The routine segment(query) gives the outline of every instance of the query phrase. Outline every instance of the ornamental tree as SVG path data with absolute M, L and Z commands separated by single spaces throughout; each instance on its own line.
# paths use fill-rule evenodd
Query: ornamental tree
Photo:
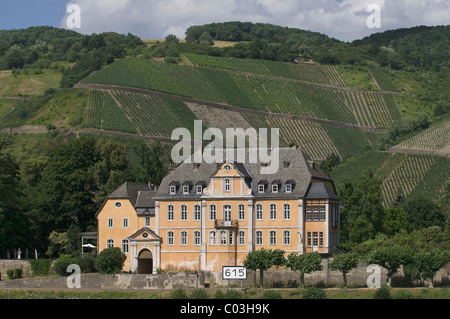
M 354 253 L 350 252 L 352 253 L 341 254 L 334 256 L 333 260 L 329 264 L 331 269 L 333 270 L 337 270 L 341 271 L 343 275 L 344 283 L 345 287 L 347 287 L 347 281 L 346 274 L 353 269 L 357 267 L 358 263 L 358 256 Z
M 388 271 L 388 281 L 387 283 L 390 287 L 392 276 L 396 274 L 400 266 L 411 263 L 414 252 L 410 247 L 406 246 L 393 246 L 389 247 L 382 247 L 372 250 L 368 255 L 367 261 L 371 264 L 376 264 L 384 268 Z
M 430 284 L 430 288 L 434 286 L 434 278 L 437 272 L 442 268 L 450 261 L 448 252 L 441 250 L 437 248 L 433 248 L 429 249 L 423 249 L 416 252 L 413 259 L 418 271 L 420 275 L 423 280 L 429 280 Z
M 309 253 L 298 254 L 296 253 L 292 253 L 287 257 L 286 266 L 293 271 L 300 271 L 300 283 L 301 287 L 304 287 L 304 278 L 305 274 L 309 274 L 315 271 L 322 270 L 321 261 L 321 255 L 317 252 L 311 252 Z
M 273 250 L 269 249 L 269 250 L 262 248 L 263 249 L 250 252 L 247 256 L 242 265 L 246 268 L 254 271 L 259 270 L 260 272 L 260 277 L 259 284 L 262 289 L 263 286 L 263 276 L 264 271 L 274 266 L 278 267 L 284 264 L 284 251 L 279 249 Z

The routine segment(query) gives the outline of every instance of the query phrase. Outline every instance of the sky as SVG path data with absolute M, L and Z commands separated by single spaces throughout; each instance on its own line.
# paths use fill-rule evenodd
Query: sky
M 111 31 L 125 34 L 132 33 L 144 39 L 161 39 L 170 34 L 174 34 L 181 39 L 185 38 L 186 29 L 193 25 L 201 25 L 215 22 L 238 21 L 267 23 L 319 32 L 340 40 L 350 42 L 375 33 L 393 29 L 423 25 L 450 25 L 450 0 L 16 0 L 12 1 L 0 0 L 0 29 L 15 29 L 46 25 L 71 29 L 83 34 L 101 33 Z

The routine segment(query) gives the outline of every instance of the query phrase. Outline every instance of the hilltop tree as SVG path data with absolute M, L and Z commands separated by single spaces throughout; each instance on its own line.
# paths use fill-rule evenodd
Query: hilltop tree
M 286 266 L 293 271 L 300 271 L 300 286 L 304 288 L 304 278 L 305 274 L 309 274 L 313 272 L 322 270 L 321 262 L 322 258 L 318 252 L 312 252 L 308 253 L 299 254 L 295 253 L 291 253 L 287 258 L 286 262 Z

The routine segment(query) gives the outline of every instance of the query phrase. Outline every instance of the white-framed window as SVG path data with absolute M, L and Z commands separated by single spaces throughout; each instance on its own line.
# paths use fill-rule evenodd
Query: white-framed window
M 212 245 L 216 245 L 217 243 L 217 236 L 216 231 L 210 231 L 209 234 L 209 244 Z
M 278 185 L 276 184 L 272 184 L 272 193 L 278 193 Z
M 291 193 L 292 191 L 292 185 L 289 183 L 285 185 L 285 192 L 287 193 Z
M 264 184 L 258 184 L 258 193 L 264 193 Z
M 325 221 L 326 219 L 326 210 L 325 206 L 320 206 L 320 221 Z
M 245 232 L 243 231 L 239 231 L 238 234 L 238 245 L 245 245 Z
M 122 242 L 122 252 L 126 254 L 130 253 L 129 252 L 129 243 L 128 239 L 123 239 Z
M 319 221 L 320 219 L 320 208 L 318 206 L 314 206 L 313 209 L 313 221 Z
M 290 220 L 290 214 L 291 216 L 290 209 L 290 204 L 286 203 L 283 206 L 283 219 L 286 220 Z
M 122 219 L 123 223 L 123 228 L 128 228 L 129 224 L 129 220 L 128 218 L 124 218 Z
M 168 231 L 167 234 L 167 241 L 168 245 L 173 246 L 174 244 L 174 232 L 172 231 Z
M 241 220 L 245 220 L 245 205 L 243 204 L 239 204 L 238 207 L 238 219 Z
M 114 220 L 113 218 L 108 218 L 107 221 L 107 227 L 109 228 L 113 228 Z
M 145 219 L 145 227 L 150 227 L 151 226 L 150 223 L 151 220 L 150 217 L 146 216 Z
M 228 233 L 228 245 L 234 245 L 234 231 L 232 230 L 231 229 Z
M 223 230 L 219 232 L 219 237 L 220 245 L 227 245 L 227 232 Z
M 186 231 L 182 231 L 180 234 L 180 241 L 181 239 L 180 243 L 182 246 L 186 246 L 187 244 L 187 239 L 188 241 L 187 236 L 188 236 Z
M 312 239 L 313 247 L 317 247 L 318 245 L 318 232 L 313 232 L 312 237 Z
M 196 221 L 200 221 L 201 217 L 201 206 L 199 205 L 194 205 L 194 220 Z
M 196 193 L 199 194 L 201 194 L 203 190 L 202 186 L 201 185 L 197 185 L 196 189 Z
M 256 220 L 263 220 L 263 205 L 261 204 L 257 204 L 256 207 Z
M 230 192 L 231 190 L 231 183 L 230 179 L 226 178 L 225 180 L 224 178 L 224 191 L 226 192 Z
M 200 245 L 201 243 L 201 235 L 200 231 L 194 231 L 194 245 Z
M 185 186 L 187 185 L 183 186 L 183 194 L 188 194 L 189 192 L 189 186 Z
M 174 206 L 172 205 L 168 205 L 167 208 L 167 221 L 174 221 Z
M 276 220 L 277 218 L 277 205 L 275 204 L 270 204 L 270 220 Z
M 112 239 L 108 239 L 107 242 L 107 248 L 113 248 L 114 246 L 114 240 Z
M 311 247 L 311 240 L 312 240 L 311 236 L 311 232 L 307 232 L 307 247 Z
M 323 240 L 324 240 L 323 236 L 323 232 L 319 232 L 319 247 L 323 247 Z
M 121 208 L 122 207 L 122 203 L 119 201 L 115 203 L 115 207 L 117 208 Z
M 256 241 L 256 245 L 263 245 L 263 232 L 261 231 L 256 231 L 255 236 Z
M 231 205 L 227 205 L 229 204 L 223 206 L 223 220 L 227 221 L 231 221 L 231 216 L 232 212 Z
M 209 219 L 212 220 L 216 220 L 217 218 L 217 208 L 215 204 L 211 204 L 209 207 Z
M 187 221 L 187 205 L 183 205 L 185 204 L 181 205 L 180 210 L 180 220 L 185 221 Z
M 170 194 L 175 194 L 176 192 L 176 186 L 172 186 L 174 185 L 170 186 Z
M 288 230 L 284 230 L 283 233 L 283 245 L 290 245 L 291 242 L 290 237 L 290 231 Z
M 276 232 L 275 230 L 271 230 L 269 233 L 269 244 L 272 245 L 276 245 L 277 243 Z

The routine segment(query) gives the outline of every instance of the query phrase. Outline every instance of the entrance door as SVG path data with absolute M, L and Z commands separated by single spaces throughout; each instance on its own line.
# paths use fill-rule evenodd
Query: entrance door
M 140 252 L 140 253 L 138 257 L 138 273 L 141 274 L 152 274 L 153 272 L 153 258 L 152 254 L 150 250 L 145 249 Z

